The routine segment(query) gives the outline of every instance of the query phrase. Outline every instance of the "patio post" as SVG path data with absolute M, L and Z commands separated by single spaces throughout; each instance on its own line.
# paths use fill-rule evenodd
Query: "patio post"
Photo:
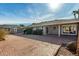
M 46 35 L 46 28 L 47 27 L 43 26 L 43 35 Z
M 58 35 L 60 38 L 60 25 L 58 25 Z
M 77 26 L 77 35 L 76 46 L 76 53 L 79 57 L 79 25 L 78 27 L 79 23 Z

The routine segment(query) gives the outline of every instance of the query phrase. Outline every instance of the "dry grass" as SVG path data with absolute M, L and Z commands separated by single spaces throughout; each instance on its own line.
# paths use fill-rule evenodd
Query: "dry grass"
M 4 29 L 0 29 L 0 41 L 5 40 L 5 36 L 8 34 L 8 33 L 9 32 Z

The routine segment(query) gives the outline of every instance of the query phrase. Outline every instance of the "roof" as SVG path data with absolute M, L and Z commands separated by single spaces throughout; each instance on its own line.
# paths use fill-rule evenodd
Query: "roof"
M 4 25 L 0 25 L 0 27 L 5 28 L 13 28 L 17 27 L 17 25 L 13 25 L 5 24 Z
M 32 24 L 31 27 L 43 26 L 50 25 L 54 25 L 63 24 L 74 23 L 78 23 L 79 21 L 79 19 L 60 19 L 62 20 L 58 20 L 48 21 L 37 23 Z

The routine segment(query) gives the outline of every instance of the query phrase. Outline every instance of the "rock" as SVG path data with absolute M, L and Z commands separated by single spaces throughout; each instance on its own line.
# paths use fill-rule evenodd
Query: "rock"
M 73 52 L 75 53 L 76 51 L 76 42 L 74 41 L 70 42 L 67 44 L 67 49 L 68 49 Z

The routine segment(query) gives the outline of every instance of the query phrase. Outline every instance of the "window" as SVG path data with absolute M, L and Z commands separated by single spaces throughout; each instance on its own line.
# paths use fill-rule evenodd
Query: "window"
M 77 28 L 76 30 L 76 25 L 63 25 L 62 28 L 62 34 L 76 34 Z

